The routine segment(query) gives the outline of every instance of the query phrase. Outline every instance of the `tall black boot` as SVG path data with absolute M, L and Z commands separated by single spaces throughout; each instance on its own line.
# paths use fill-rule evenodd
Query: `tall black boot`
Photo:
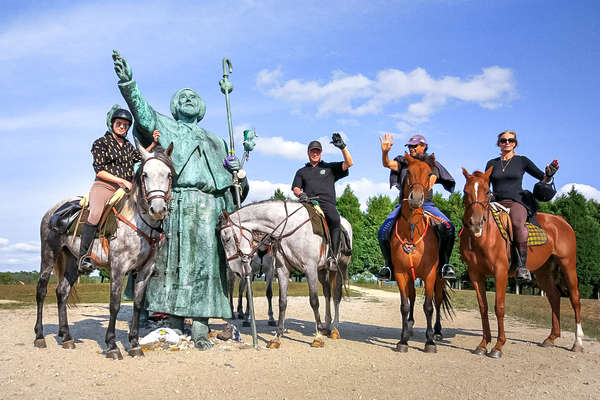
M 340 245 L 340 227 L 332 227 L 330 230 L 330 236 L 331 244 L 330 255 L 328 259 L 329 269 L 333 271 L 337 271 L 337 262 Z
M 385 266 L 378 271 L 376 275 L 379 279 L 386 280 L 391 280 L 393 275 L 393 265 L 391 259 L 391 248 L 389 240 L 383 240 L 379 242 L 379 243 L 382 254 L 385 262 Z
M 516 273 L 516 278 L 528 282 L 532 280 L 530 272 L 526 267 L 527 257 L 527 242 L 523 242 L 521 243 L 517 243 L 516 247 L 516 251 L 518 266 Z
M 455 229 L 451 224 L 441 223 L 436 226 L 437 233 L 440 241 L 439 246 L 439 251 L 438 274 L 444 279 L 453 280 L 457 278 L 452 264 L 449 263 L 455 240 Z
M 82 228 L 81 235 L 81 239 L 79 255 L 78 260 L 78 269 L 80 274 L 87 274 L 91 273 L 94 269 L 94 265 L 92 261 L 88 256 L 90 248 L 95 236 L 97 229 L 97 225 L 85 223 Z

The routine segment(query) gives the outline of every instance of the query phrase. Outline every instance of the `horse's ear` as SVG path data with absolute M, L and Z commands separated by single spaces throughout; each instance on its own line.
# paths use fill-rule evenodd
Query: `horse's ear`
M 137 149 L 142 156 L 143 159 L 145 160 L 151 157 L 152 155 L 136 140 L 138 139 L 134 139 L 136 144 Z
M 462 172 L 466 179 L 469 179 L 470 175 L 467 170 L 463 167 L 462 170 Z
M 494 167 L 492 166 L 491 166 L 486 170 L 485 175 L 488 180 L 489 180 L 489 178 L 492 172 Z
M 168 147 L 166 151 L 166 155 L 170 158 L 173 151 L 173 146 L 174 148 L 173 142 L 171 142 Z

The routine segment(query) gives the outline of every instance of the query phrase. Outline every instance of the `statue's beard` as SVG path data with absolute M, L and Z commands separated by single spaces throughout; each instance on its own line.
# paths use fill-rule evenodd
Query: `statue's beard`
M 178 115 L 179 117 L 183 116 L 186 119 L 196 119 L 199 113 L 198 107 L 180 107 L 178 110 Z

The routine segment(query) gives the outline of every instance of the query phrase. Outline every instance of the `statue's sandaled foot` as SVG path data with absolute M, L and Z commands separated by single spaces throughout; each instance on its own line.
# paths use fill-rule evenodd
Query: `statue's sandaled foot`
M 131 348 L 128 352 L 129 356 L 134 357 L 144 357 L 144 353 L 141 347 L 133 347 L 135 348 Z
M 123 358 L 123 357 L 119 349 L 117 348 L 109 350 L 106 353 L 106 358 L 112 359 L 115 360 L 122 360 Z
M 69 339 L 71 340 L 64 341 L 62 344 L 63 349 L 74 349 L 76 348 L 75 343 L 73 339 Z
M 202 351 L 207 350 L 213 347 L 215 345 L 207 338 L 209 337 L 205 337 L 203 338 L 197 338 L 194 342 L 194 344 L 195 348 Z
M 44 338 L 34 339 L 34 347 L 39 348 L 47 348 L 46 342 Z

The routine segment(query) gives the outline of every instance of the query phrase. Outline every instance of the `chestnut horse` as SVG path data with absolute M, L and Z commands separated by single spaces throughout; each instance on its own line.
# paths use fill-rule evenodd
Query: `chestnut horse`
M 493 166 L 484 173 L 476 170 L 471 176 L 463 167 L 463 174 L 466 179 L 463 199 L 465 210 L 463 221 L 464 228 L 460 237 L 460 252 L 467 265 L 468 272 L 477 294 L 483 329 L 483 339 L 473 352 L 479 355 L 486 354 L 487 346 L 492 340 L 488 316 L 488 308 L 486 295 L 485 278 L 489 276 L 494 277 L 496 290 L 495 309 L 498 325 L 498 337 L 495 345 L 487 355 L 493 358 L 499 358 L 502 354 L 502 348 L 506 341 L 504 326 L 505 297 L 508 277 L 515 276 L 514 272 L 509 272 L 509 263 L 508 246 L 490 212 L 489 179 Z M 549 237 L 544 245 L 528 247 L 527 268 L 535 273 L 535 278 L 538 285 L 545 292 L 552 309 L 552 328 L 550 334 L 541 345 L 548 348 L 553 345 L 556 338 L 560 337 L 560 287 L 568 290 L 577 326 L 572 351 L 583 351 L 583 332 L 581 324 L 580 300 L 576 270 L 576 240 L 574 230 L 562 217 L 543 213 L 538 213 L 536 218 Z
M 423 212 L 423 206 L 425 195 L 433 186 L 434 180 L 431 172 L 435 161 L 434 154 L 430 155 L 423 161 L 404 154 L 408 164 L 408 171 L 403 188 L 403 194 L 408 194 L 407 198 L 403 199 L 400 214 L 392 230 L 390 242 L 393 268 L 394 274 L 401 296 L 402 331 L 400 340 L 396 346 L 396 351 L 403 352 L 408 352 L 408 340 L 412 333 L 415 296 L 414 280 L 420 277 L 425 283 L 425 299 L 423 307 L 427 319 L 426 340 L 424 351 L 428 353 L 436 353 L 437 349 L 434 339 L 438 340 L 442 338 L 440 309 L 443 305 L 445 311 L 450 314 L 452 309 L 446 289 L 446 281 L 439 277 L 437 271 L 439 248 L 438 239 L 428 217 Z M 434 329 L 432 329 L 432 321 L 434 296 L 435 295 L 436 320 Z

